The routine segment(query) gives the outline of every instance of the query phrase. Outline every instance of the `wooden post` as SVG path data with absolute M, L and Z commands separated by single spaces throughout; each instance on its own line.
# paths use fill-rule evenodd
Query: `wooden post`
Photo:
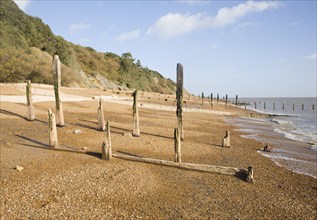
M 282 107 L 283 112 L 285 108 L 285 102 L 283 100 Z
M 219 93 L 217 93 L 217 105 L 219 102 Z
M 202 91 L 202 106 L 204 103 L 204 93 Z
M 266 109 L 266 102 L 264 102 L 264 109 Z
M 53 69 L 54 87 L 55 96 L 56 112 L 56 122 L 57 126 L 61 127 L 65 126 L 64 120 L 64 116 L 63 112 L 62 103 L 60 98 L 61 82 L 61 64 L 58 55 L 54 55 L 53 60 L 52 71 Z
M 275 110 L 275 102 L 273 102 L 273 110 Z
M 244 107 L 246 110 L 246 102 L 244 102 Z
M 51 109 L 48 109 L 48 117 L 49 133 L 49 146 L 55 148 L 59 147 L 58 146 L 57 132 L 56 125 L 56 121 L 54 113 L 52 113 Z
M 257 109 L 257 104 L 255 100 L 254 105 L 255 105 L 255 109 Z
M 315 106 L 316 105 L 312 104 L 312 110 L 315 110 Z
M 293 112 L 295 109 L 295 104 L 293 102 Z
M 236 102 L 235 103 L 237 108 L 238 104 L 238 95 L 236 95 Z
M 176 79 L 177 85 L 176 95 L 177 101 L 177 108 L 176 113 L 177 117 L 178 127 L 180 133 L 180 137 L 182 141 L 184 140 L 183 121 L 183 113 L 182 109 L 183 97 L 183 68 L 182 64 L 178 63 L 177 66 L 177 81 Z
M 105 131 L 106 127 L 105 123 L 103 109 L 102 104 L 102 100 L 100 97 L 99 101 L 98 114 L 98 125 L 97 130 L 101 131 Z
M 34 108 L 33 104 L 32 93 L 31 81 L 29 80 L 27 80 L 26 89 L 26 94 L 28 110 L 27 118 L 29 121 L 33 121 L 35 118 Z
M 302 110 L 304 110 L 304 104 L 302 104 Z
M 174 151 L 175 149 L 174 162 L 182 163 L 181 162 L 181 145 L 180 134 L 180 130 L 181 129 L 177 128 L 175 129 L 174 130 Z
M 230 147 L 230 132 L 228 131 L 226 131 L 225 135 L 222 141 L 222 147 Z
M 248 181 L 246 182 L 253 183 L 254 179 L 253 178 L 253 173 L 254 171 L 253 166 L 249 166 L 248 168 L 246 180 Z
M 227 108 L 228 100 L 228 95 L 226 94 L 225 100 L 226 104 L 226 108 Z
M 107 121 L 107 130 L 105 140 L 102 145 L 102 159 L 105 160 L 109 160 L 109 162 L 112 158 L 112 148 L 111 144 L 110 127 L 110 123 L 111 122 Z
M 140 136 L 139 119 L 138 107 L 137 103 L 138 99 L 138 91 L 136 90 L 133 94 L 133 131 L 132 135 L 135 137 L 139 137 Z
M 211 106 L 213 106 L 213 94 L 212 92 L 210 98 L 211 102 Z

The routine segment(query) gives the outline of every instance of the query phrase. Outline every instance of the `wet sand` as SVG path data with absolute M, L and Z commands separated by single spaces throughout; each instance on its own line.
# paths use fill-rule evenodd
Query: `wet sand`
M 253 164 L 255 182 L 251 184 L 237 177 L 206 173 L 123 160 L 114 158 L 111 162 L 101 160 L 101 147 L 104 137 L 104 133 L 96 130 L 97 124 L 97 111 L 98 103 L 96 99 L 85 101 L 63 103 L 66 127 L 58 128 L 58 138 L 62 149 L 89 150 L 90 154 L 82 154 L 48 150 L 47 108 L 55 109 L 55 102 L 35 102 L 36 121 L 30 122 L 25 119 L 27 110 L 26 105 L 22 103 L 1 102 L 0 110 L 1 148 L 1 208 L 0 213 L 1 219 L 177 219 L 315 219 L 317 203 L 317 180 L 311 177 L 295 173 L 276 165 L 268 158 L 262 156 L 256 151 L 264 146 L 258 141 L 239 137 L 245 133 L 235 130 L 238 128 L 224 122 L 224 117 L 235 117 L 251 113 L 233 106 L 215 105 L 212 110 L 209 103 L 205 102 L 201 109 L 230 112 L 233 116 L 226 116 L 207 113 L 191 112 L 184 112 L 184 123 L 185 139 L 182 145 L 182 158 L 183 162 L 245 168 Z M 132 132 L 132 106 L 105 101 L 104 108 L 105 119 L 111 121 L 111 130 L 113 151 L 146 157 L 173 161 L 174 155 L 173 131 L 177 124 L 175 111 L 139 108 L 141 136 L 137 138 L 123 136 L 123 134 Z M 91 97 L 105 95 L 114 95 L 129 99 L 129 92 L 91 89 L 62 88 L 64 94 Z M 140 103 L 173 106 L 174 96 L 145 93 L 140 98 Z M 23 86 L 18 88 L 14 85 L 6 85 L 0 84 L 1 95 L 24 95 Z M 221 148 L 221 140 L 227 129 L 231 134 L 231 148 Z M 191 98 L 188 102 L 188 106 L 198 107 L 201 103 Z M 14 170 L 16 165 L 24 167 L 22 171 Z M 81 130 L 79 134 L 72 133 L 76 130 Z

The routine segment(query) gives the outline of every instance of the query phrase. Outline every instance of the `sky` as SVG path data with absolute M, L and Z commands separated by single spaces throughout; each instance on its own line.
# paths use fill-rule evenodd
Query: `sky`
M 315 0 L 305 1 L 207 1 L 192 0 L 158 1 L 95 1 L 21 0 L 15 0 L 19 7 L 29 15 L 41 18 L 43 22 L 49 25 L 54 33 L 73 43 L 91 47 L 100 52 L 111 52 L 121 55 L 126 52 L 130 52 L 135 59 L 140 60 L 142 65 L 159 72 L 165 77 L 176 81 L 176 63 L 184 64 L 184 87 L 192 93 L 197 95 L 204 92 L 205 96 L 219 93 L 222 98 L 226 93 L 230 97 L 237 95 L 241 97 L 316 97 L 316 59 L 316 14 L 317 8 Z

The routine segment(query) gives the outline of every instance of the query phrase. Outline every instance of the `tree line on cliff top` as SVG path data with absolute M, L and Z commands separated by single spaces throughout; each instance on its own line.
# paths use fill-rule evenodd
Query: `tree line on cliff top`
M 111 52 L 103 53 L 95 51 L 93 48 L 80 46 L 67 41 L 62 36 L 55 36 L 48 25 L 44 24 L 40 18 L 27 15 L 11 0 L 0 1 L 0 82 L 4 83 L 15 82 L 23 82 L 29 78 L 32 82 L 48 84 L 52 84 L 53 80 L 51 72 L 51 67 L 52 55 L 58 54 L 62 63 L 62 69 L 63 75 L 62 82 L 63 86 L 100 87 L 108 87 L 100 81 L 109 81 L 121 88 L 136 89 L 144 91 L 167 93 L 174 93 L 175 89 L 175 84 L 172 80 L 164 78 L 161 74 L 148 68 L 142 66 L 140 60 L 135 60 L 131 53 L 127 52 L 120 56 Z

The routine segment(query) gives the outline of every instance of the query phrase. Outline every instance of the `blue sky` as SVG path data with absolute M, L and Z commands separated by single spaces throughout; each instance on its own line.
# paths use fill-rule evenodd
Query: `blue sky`
M 228 94 L 231 98 L 237 94 L 241 97 L 297 97 L 316 96 L 316 1 L 200 1 L 196 0 L 186 1 L 44 1 L 37 0 L 29 1 L 15 0 L 20 8 L 30 15 L 39 17 L 50 26 L 55 35 L 59 35 L 74 43 L 89 46 L 101 52 L 113 52 L 119 55 L 125 52 L 131 52 L 134 58 L 140 60 L 143 65 L 159 72 L 164 76 L 176 80 L 176 63 L 182 63 L 184 67 L 184 85 L 186 89 L 195 94 L 203 92 L 207 95 L 211 93 L 223 95 Z

